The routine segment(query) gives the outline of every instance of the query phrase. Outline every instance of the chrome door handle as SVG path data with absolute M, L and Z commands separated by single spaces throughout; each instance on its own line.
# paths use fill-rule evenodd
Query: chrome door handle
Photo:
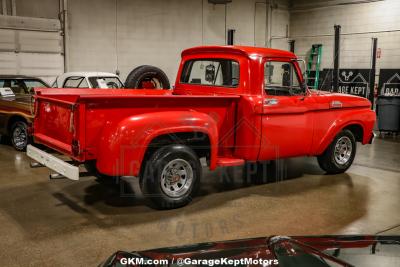
M 278 99 L 266 99 L 265 101 L 264 99 L 264 104 L 268 106 L 276 105 L 280 102 L 279 101 Z

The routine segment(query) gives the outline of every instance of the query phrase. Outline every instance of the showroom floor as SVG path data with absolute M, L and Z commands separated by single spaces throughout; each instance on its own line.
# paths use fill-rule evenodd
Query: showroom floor
M 384 140 L 378 138 L 372 146 L 360 146 L 353 167 L 344 175 L 325 175 L 318 167 L 314 158 L 299 158 L 279 162 L 275 176 L 282 182 L 256 186 L 243 185 L 240 168 L 219 170 L 212 174 L 207 173 L 202 183 L 200 195 L 188 206 L 177 210 L 159 211 L 149 208 L 138 191 L 137 179 L 127 178 L 120 188 L 97 183 L 94 177 L 83 178 L 79 183 L 64 179 L 48 181 L 48 170 L 44 168 L 30 169 L 28 158 L 22 153 L 15 152 L 11 146 L 0 145 L 0 249 L 1 253 L 0 264 L 4 266 L 22 266 L 31 265 L 52 266 L 96 266 L 116 250 L 137 250 L 213 240 L 222 240 L 282 234 L 286 235 L 375 233 L 382 234 L 400 234 L 400 142 L 389 137 Z M 133 192 L 128 186 L 133 186 Z

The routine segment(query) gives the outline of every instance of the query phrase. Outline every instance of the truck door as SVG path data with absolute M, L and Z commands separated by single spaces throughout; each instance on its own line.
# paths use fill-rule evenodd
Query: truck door
M 262 116 L 262 138 L 259 159 L 262 160 L 308 155 L 310 152 L 313 134 L 314 123 L 313 116 L 315 115 L 311 111 L 314 99 L 305 95 L 305 90 L 301 89 L 300 82 L 299 68 L 291 61 L 287 59 L 266 59 L 264 63 L 263 107 Z

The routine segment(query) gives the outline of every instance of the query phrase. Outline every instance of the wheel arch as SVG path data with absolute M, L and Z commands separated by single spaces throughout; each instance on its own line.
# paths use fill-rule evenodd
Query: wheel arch
M 346 129 L 352 132 L 357 142 L 359 142 L 363 143 L 365 139 L 365 127 L 361 121 L 351 121 L 341 124 L 336 124 L 334 123 L 330 129 L 329 128 L 328 132 L 321 141 L 318 147 L 316 155 L 318 155 L 322 154 L 331 143 L 339 132 Z
M 143 162 L 147 161 L 155 151 L 162 147 L 174 144 L 181 144 L 187 146 L 193 150 L 196 154 L 199 159 L 204 157 L 207 159 L 207 163 L 211 161 L 211 142 L 209 134 L 202 131 L 194 131 L 192 132 L 174 132 L 172 133 L 159 135 L 153 138 L 149 143 L 143 157 Z M 142 163 L 141 171 L 143 167 L 144 167 Z
M 352 123 L 354 124 L 349 124 L 341 130 L 348 130 L 352 132 L 357 142 L 361 142 L 363 141 L 364 133 L 364 128 L 362 124 L 358 123 Z
M 100 172 L 108 175 L 135 176 L 139 175 L 143 163 L 151 152 L 155 149 L 163 145 L 177 143 L 186 143 L 201 156 L 209 153 L 210 170 L 216 168 L 217 155 L 218 151 L 218 134 L 216 121 L 207 114 L 194 111 L 167 111 L 165 112 L 158 112 L 135 115 L 124 119 L 115 125 L 107 128 L 102 134 L 98 152 L 97 167 Z M 201 151 L 202 146 L 204 146 L 210 150 Z
M 7 121 L 7 134 L 10 135 L 12 130 L 12 126 L 17 122 L 20 121 L 24 122 L 28 124 L 30 121 L 26 118 L 24 116 L 18 115 L 11 115 Z

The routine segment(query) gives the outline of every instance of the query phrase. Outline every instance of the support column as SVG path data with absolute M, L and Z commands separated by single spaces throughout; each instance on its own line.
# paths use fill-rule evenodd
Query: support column
M 370 90 L 368 98 L 372 104 L 371 108 L 372 107 L 373 109 L 374 103 L 374 90 L 375 86 L 376 70 L 376 66 L 377 50 L 378 38 L 372 38 L 372 59 L 371 64 L 370 81 Z
M 334 61 L 333 80 L 333 91 L 336 92 L 338 91 L 339 83 L 339 78 L 340 58 L 340 40 L 341 26 L 339 25 L 335 25 L 334 28 L 335 32 L 334 43 Z

